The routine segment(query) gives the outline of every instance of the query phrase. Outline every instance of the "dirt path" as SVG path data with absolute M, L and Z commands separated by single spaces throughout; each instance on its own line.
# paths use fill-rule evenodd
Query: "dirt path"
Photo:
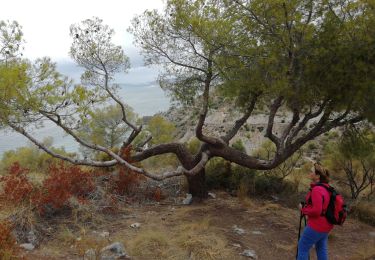
M 24 254 L 30 259 L 81 259 L 85 251 L 89 248 L 99 249 L 104 245 L 114 241 L 121 241 L 133 259 L 250 259 L 239 254 L 245 249 L 251 249 L 255 251 L 259 259 L 271 260 L 288 259 L 295 259 L 296 242 L 299 222 L 298 210 L 289 209 L 270 202 L 249 200 L 242 202 L 220 191 L 216 199 L 210 199 L 202 203 L 188 206 L 168 205 L 161 205 L 135 206 L 126 209 L 126 214 L 117 215 L 115 219 L 109 217 L 94 229 L 87 229 L 82 233 L 72 232 L 73 237 L 67 239 L 57 234 L 41 245 L 39 249 L 30 254 Z M 360 259 L 375 259 L 375 237 L 371 236 L 369 232 L 375 232 L 375 228 L 349 218 L 343 227 L 337 227 L 329 236 L 329 255 L 331 260 Z M 236 234 L 233 230 L 234 225 L 245 230 L 243 235 Z M 109 231 L 110 236 L 102 239 L 97 232 Z M 133 229 L 128 226 L 135 222 L 141 223 L 141 228 Z M 310 259 L 316 259 L 314 251 Z

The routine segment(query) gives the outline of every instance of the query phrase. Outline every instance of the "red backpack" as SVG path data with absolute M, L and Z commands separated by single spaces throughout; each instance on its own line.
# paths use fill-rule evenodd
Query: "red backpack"
M 335 189 L 331 186 L 327 187 L 327 186 L 321 183 L 317 183 L 316 186 L 320 186 L 325 188 L 330 194 L 330 200 L 327 208 L 325 212 L 322 213 L 322 215 L 325 215 L 329 223 L 333 224 L 334 225 L 341 225 L 345 222 L 348 212 L 348 210 L 343 197 L 341 194 L 337 193 Z

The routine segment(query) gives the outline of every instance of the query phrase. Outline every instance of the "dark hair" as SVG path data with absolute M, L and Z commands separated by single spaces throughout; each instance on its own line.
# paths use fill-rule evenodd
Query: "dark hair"
M 314 163 L 315 174 L 319 175 L 320 177 L 320 182 L 323 183 L 328 183 L 329 181 L 329 175 L 330 177 L 329 171 L 320 164 L 318 163 Z

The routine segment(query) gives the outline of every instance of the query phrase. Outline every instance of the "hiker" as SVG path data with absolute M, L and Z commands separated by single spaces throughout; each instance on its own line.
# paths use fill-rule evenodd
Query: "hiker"
M 312 246 L 315 245 L 318 260 L 324 260 L 328 259 L 328 250 L 327 246 L 328 238 L 328 234 L 333 228 L 333 224 L 329 223 L 325 215 L 330 199 L 330 193 L 322 185 L 329 187 L 328 183 L 329 181 L 329 174 L 328 170 L 318 163 L 315 163 L 308 177 L 312 180 L 310 192 L 306 196 L 306 203 L 300 203 L 299 207 L 301 211 L 301 215 L 307 216 L 307 224 L 298 243 L 298 251 L 297 260 L 307 260 L 309 256 L 309 251 Z

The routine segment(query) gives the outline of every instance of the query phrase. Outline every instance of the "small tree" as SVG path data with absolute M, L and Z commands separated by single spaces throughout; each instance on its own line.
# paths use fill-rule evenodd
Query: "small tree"
M 332 168 L 339 172 L 340 171 L 344 172 L 345 178 L 339 181 L 350 189 L 352 199 L 357 199 L 361 194 L 366 193 L 369 199 L 374 193 L 375 177 L 375 157 L 373 152 L 375 148 L 375 135 L 371 130 L 367 128 L 359 130 L 351 128 L 348 128 L 343 134 L 339 143 L 333 142 L 328 143 L 325 150 L 325 156 L 332 164 Z

